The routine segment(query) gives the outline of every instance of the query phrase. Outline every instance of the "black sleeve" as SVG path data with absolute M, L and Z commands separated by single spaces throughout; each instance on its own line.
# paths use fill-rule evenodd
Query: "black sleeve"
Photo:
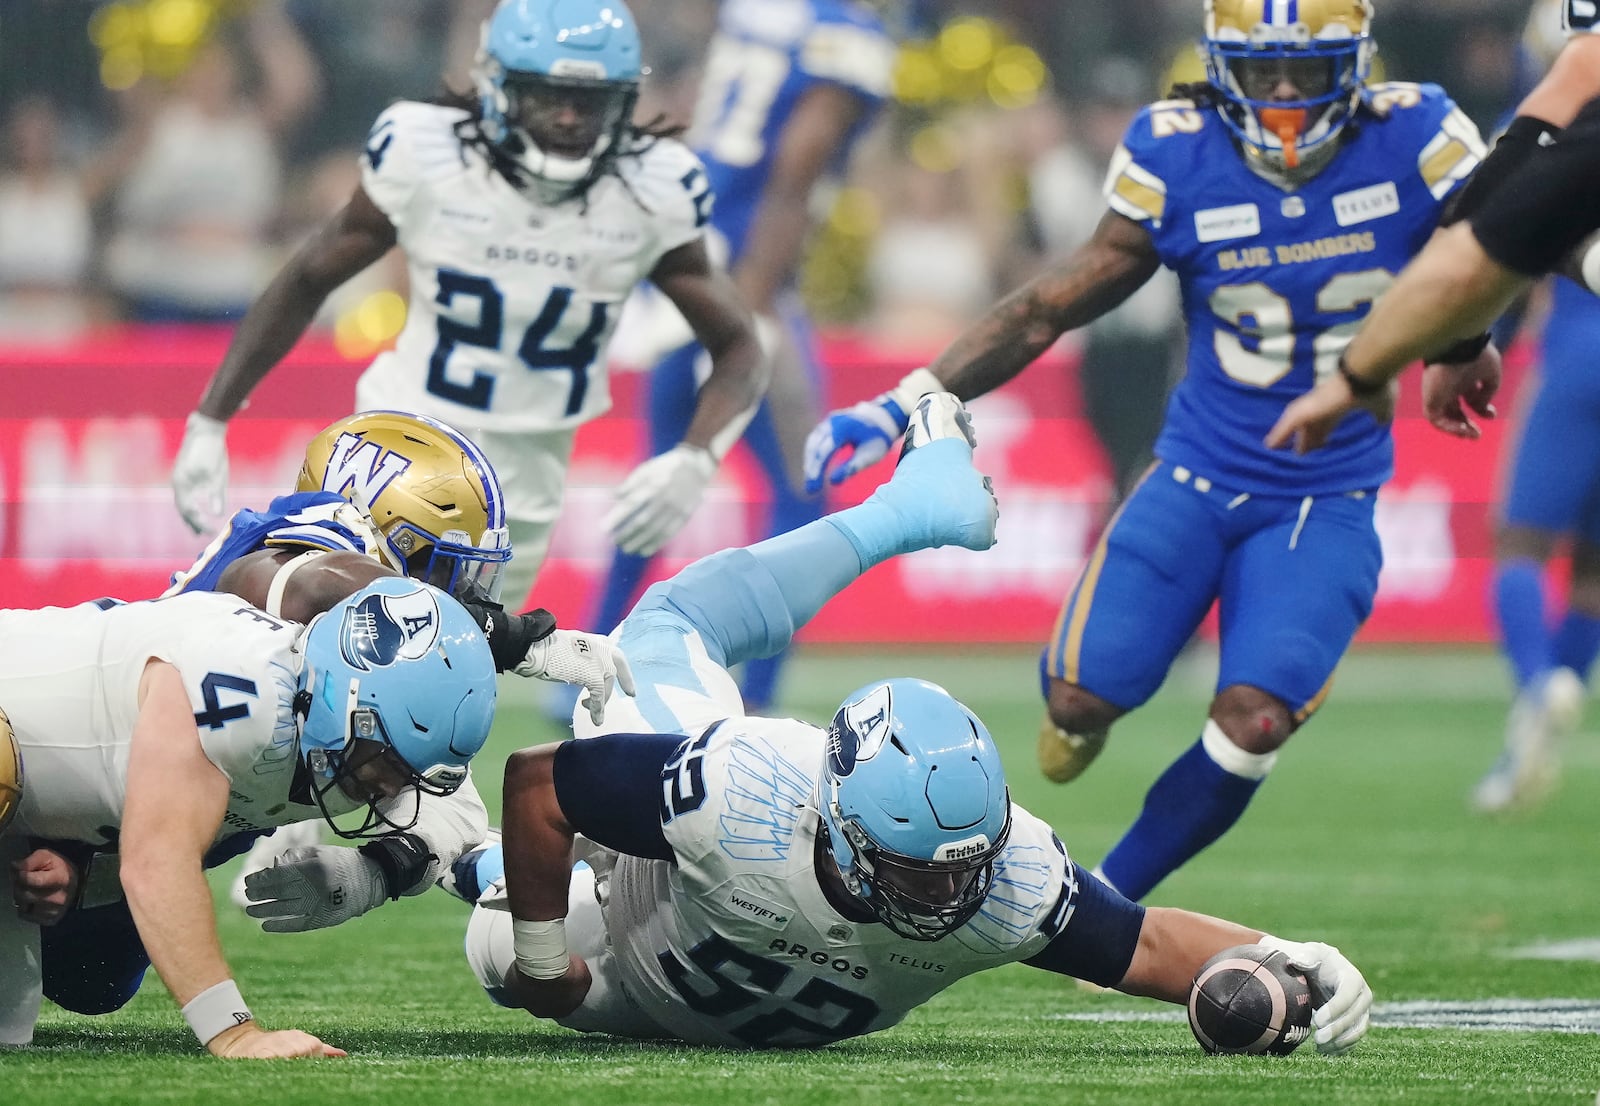
M 1484 159 L 1462 187 L 1456 190 L 1447 201 L 1439 219 L 1439 226 L 1448 226 L 1470 217 L 1483 207 L 1491 193 L 1495 191 L 1544 145 L 1555 139 L 1561 129 L 1543 120 L 1528 116 L 1515 116 Z
M 1534 150 L 1500 188 L 1489 194 L 1481 208 L 1468 218 L 1474 234 L 1489 256 L 1508 269 L 1529 276 L 1539 276 L 1553 269 L 1590 234 L 1600 227 L 1600 97 L 1590 102 L 1552 144 Z
M 671 860 L 675 857 L 663 834 L 661 812 L 664 766 L 687 739 L 677 734 L 614 734 L 566 742 L 556 752 L 552 768 L 556 797 L 568 822 L 580 833 L 608 849 L 645 858 Z
M 1051 917 L 1060 928 L 1047 946 L 1028 960 L 1027 964 L 1108 987 L 1116 986 L 1125 976 L 1134 957 L 1145 914 L 1145 907 L 1129 900 L 1070 860 L 1061 901 Z

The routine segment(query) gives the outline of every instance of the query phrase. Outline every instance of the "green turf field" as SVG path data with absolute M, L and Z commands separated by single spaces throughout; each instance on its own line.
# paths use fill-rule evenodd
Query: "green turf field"
M 1600 1080 L 1600 913 L 1594 888 L 1600 739 L 1582 735 L 1571 744 L 1563 789 L 1537 814 L 1491 823 L 1467 814 L 1463 796 L 1498 748 L 1505 680 L 1492 658 L 1477 654 L 1366 653 L 1348 661 L 1328 707 L 1292 744 L 1241 826 L 1158 890 L 1151 901 L 1217 913 L 1290 937 L 1335 942 L 1367 973 L 1379 1000 L 1375 1029 L 1353 1055 L 1328 1061 L 1308 1046 L 1289 1058 L 1211 1058 L 1200 1053 L 1177 1009 L 1113 994 L 1089 995 L 1064 978 L 1019 966 L 965 980 L 891 1032 L 811 1053 L 745 1054 L 587 1039 L 489 1005 L 470 976 L 460 951 L 466 908 L 438 892 L 389 906 L 339 929 L 310 935 L 262 935 L 227 907 L 222 939 L 246 997 L 265 1024 L 302 1027 L 350 1050 L 350 1060 L 227 1066 L 204 1057 L 156 980 L 119 1014 L 87 1020 L 47 1008 L 32 1052 L 0 1055 L 0 1103 L 59 1106 L 80 1103 L 425 1103 L 429 1106 L 780 1103 L 1065 1103 L 1594 1102 Z M 853 686 L 884 675 L 917 674 L 940 680 L 981 714 L 1002 744 L 1016 799 L 1055 824 L 1073 855 L 1091 865 L 1131 819 L 1151 779 L 1197 733 L 1208 681 L 1203 658 L 1180 670 L 1153 704 L 1120 725 L 1103 759 L 1077 784 L 1056 789 L 1035 775 L 1032 749 L 1039 711 L 1031 654 L 982 656 L 810 655 L 795 670 L 788 698 L 792 713 L 822 720 Z M 510 748 L 555 737 L 523 689 L 506 685 L 506 707 L 477 777 L 493 810 L 500 764 Z M 1589 940 L 1588 961 L 1511 957 L 1538 944 Z

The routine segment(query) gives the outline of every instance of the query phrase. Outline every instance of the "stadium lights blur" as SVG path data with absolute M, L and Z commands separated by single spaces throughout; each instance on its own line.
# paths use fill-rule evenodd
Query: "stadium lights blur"
M 894 78 L 894 97 L 903 105 L 934 110 L 942 106 L 985 101 L 1002 108 L 1018 108 L 1033 102 L 1045 87 L 1049 76 L 1043 61 L 1031 47 L 1011 40 L 1007 31 L 997 22 L 981 17 L 961 17 L 945 25 L 934 39 L 908 42 L 899 51 Z
M 88 36 L 100 53 L 100 79 L 107 88 L 117 92 L 131 87 L 147 75 L 169 80 L 187 69 L 199 48 L 206 43 L 222 20 L 250 6 L 255 0 L 118 0 L 100 7 L 89 20 Z
M 393 290 L 383 290 L 367 296 L 353 308 L 341 313 L 334 324 L 334 345 L 340 356 L 350 360 L 367 360 L 393 341 L 404 327 L 407 311 L 406 301 Z

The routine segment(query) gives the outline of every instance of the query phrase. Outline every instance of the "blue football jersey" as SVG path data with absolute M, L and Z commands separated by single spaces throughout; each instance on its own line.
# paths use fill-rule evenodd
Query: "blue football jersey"
M 1438 86 L 1394 83 L 1370 89 L 1372 109 L 1350 125 L 1356 129 L 1325 169 L 1290 193 L 1250 171 L 1218 112 L 1181 99 L 1149 105 L 1134 119 L 1109 169 L 1105 194 L 1112 209 L 1147 226 L 1163 264 L 1179 275 L 1189 342 L 1186 375 L 1173 392 L 1155 452 L 1165 460 L 1251 494 L 1322 495 L 1375 487 L 1392 475 L 1393 449 L 1388 430 L 1364 412 L 1343 421 L 1325 448 L 1304 456 L 1266 449 L 1261 440 L 1289 403 L 1330 372 L 1375 300 L 1434 231 L 1442 204 L 1479 163 L 1485 150 L 1476 128 Z
M 742 253 L 750 224 L 767 181 L 780 136 L 805 92 L 820 84 L 838 84 L 858 94 L 870 106 L 836 156 L 841 166 L 852 143 L 889 92 L 896 48 L 873 8 L 851 0 L 725 0 L 703 69 L 699 99 L 687 139 L 705 165 L 716 200 L 711 222 L 726 240 L 733 260 Z
M 165 595 L 215 590 L 222 571 L 241 556 L 268 548 L 341 551 L 352 551 L 383 559 L 379 546 L 381 539 L 355 506 L 336 493 L 326 491 L 296 492 L 273 499 L 266 511 L 239 510 L 189 569 L 175 573 Z

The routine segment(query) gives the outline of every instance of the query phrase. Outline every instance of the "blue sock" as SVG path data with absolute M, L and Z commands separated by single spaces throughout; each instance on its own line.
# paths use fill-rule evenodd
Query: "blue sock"
M 1519 691 L 1544 674 L 1553 665 L 1552 647 L 1545 609 L 1543 565 L 1534 560 L 1519 557 L 1496 565 L 1493 582 L 1494 608 L 1499 627 L 1501 647 L 1511 667 Z
M 1215 762 L 1199 740 L 1165 770 L 1148 793 L 1140 816 L 1099 866 L 1108 881 L 1127 898 L 1137 901 L 1149 893 L 1161 880 L 1219 838 L 1239 819 L 1262 781 L 1231 774 Z
M 1555 632 L 1553 649 L 1555 665 L 1571 668 L 1587 683 L 1597 656 L 1600 652 L 1600 619 L 1582 612 L 1569 609 Z

